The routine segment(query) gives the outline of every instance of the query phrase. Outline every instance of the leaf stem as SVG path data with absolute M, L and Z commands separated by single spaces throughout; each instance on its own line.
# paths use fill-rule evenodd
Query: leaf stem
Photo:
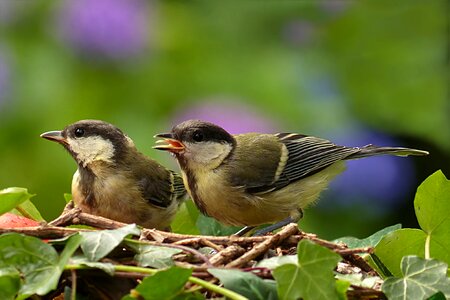
M 216 285 L 204 280 L 200 279 L 196 277 L 190 276 L 188 280 L 192 283 L 196 284 L 211 291 L 222 295 L 232 300 L 247 300 L 249 299 L 235 292 Z M 160 270 L 133 266 L 123 265 L 114 265 L 114 271 L 130 272 L 134 272 L 153 275 Z M 92 269 L 89 267 L 84 265 L 78 264 L 69 265 L 65 265 L 65 270 L 73 270 Z
M 14 208 L 22 215 L 22 216 L 39 222 L 39 220 L 35 220 L 35 218 L 19 205 Z
M 429 233 L 426 238 L 425 244 L 424 255 L 425 259 L 430 259 L 430 246 L 431 236 Z

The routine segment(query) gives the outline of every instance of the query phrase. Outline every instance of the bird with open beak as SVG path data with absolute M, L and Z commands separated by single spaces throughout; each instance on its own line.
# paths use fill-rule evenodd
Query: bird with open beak
M 78 168 L 73 177 L 72 184 L 72 195 L 75 205 L 85 212 L 126 223 L 134 223 L 148 228 L 167 229 L 186 193 L 181 177 L 173 171 L 167 169 L 138 151 L 132 140 L 119 129 L 111 124 L 96 120 L 83 120 L 67 126 L 61 131 L 53 131 L 42 133 L 41 137 L 61 144 L 76 161 Z
M 344 160 L 361 158 L 385 154 L 401 156 L 416 155 L 428 155 L 427 151 L 396 147 L 379 147 L 372 145 L 360 147 L 349 147 L 336 145 L 327 140 L 307 135 L 292 133 L 267 134 L 251 133 L 232 135 L 217 125 L 199 120 L 189 120 L 175 126 L 170 133 L 155 135 L 158 139 L 155 149 L 171 152 L 177 159 L 182 171 L 183 180 L 188 191 L 200 211 L 226 224 L 240 226 L 254 226 L 270 223 L 277 223 L 264 231 L 273 230 L 293 221 L 298 221 L 302 214 L 302 209 L 315 202 L 321 191 L 325 189 L 331 180 L 345 169 Z

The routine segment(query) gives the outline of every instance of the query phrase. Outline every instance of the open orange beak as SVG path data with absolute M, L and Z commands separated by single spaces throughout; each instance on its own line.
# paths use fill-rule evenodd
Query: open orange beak
M 178 153 L 184 150 L 185 147 L 184 147 L 183 143 L 176 139 L 175 139 L 171 133 L 166 133 L 162 134 L 158 134 L 153 137 L 158 138 L 163 138 L 161 139 L 156 141 L 156 145 L 157 143 L 158 145 L 153 146 L 154 149 L 172 152 L 173 153 Z

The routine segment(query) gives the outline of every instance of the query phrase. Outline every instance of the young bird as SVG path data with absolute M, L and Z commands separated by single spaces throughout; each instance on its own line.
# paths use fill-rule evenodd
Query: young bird
M 63 131 L 52 131 L 41 134 L 43 138 L 60 143 L 68 151 L 78 164 L 78 169 L 73 176 L 72 185 L 72 196 L 75 203 L 82 211 L 127 223 L 135 223 L 148 228 L 167 229 L 186 193 L 181 177 L 174 172 L 166 169 L 155 161 L 146 157 L 137 150 L 132 140 L 119 129 L 108 123 L 96 120 L 83 120 L 67 126 Z
M 232 135 L 216 125 L 198 120 L 188 120 L 174 127 L 170 133 L 155 135 L 162 140 L 157 141 L 156 149 L 168 151 L 174 154 L 181 168 L 183 179 L 189 193 L 201 212 L 215 218 L 224 224 L 253 226 L 281 221 L 272 230 L 294 221 L 298 221 L 302 214 L 302 210 L 317 199 L 321 191 L 325 189 L 331 180 L 345 169 L 344 160 L 355 159 L 384 154 L 401 156 L 414 155 L 428 155 L 427 151 L 395 147 L 379 147 L 372 145 L 361 147 L 348 147 L 336 145 L 327 140 L 311 136 L 292 133 L 267 134 L 251 133 Z

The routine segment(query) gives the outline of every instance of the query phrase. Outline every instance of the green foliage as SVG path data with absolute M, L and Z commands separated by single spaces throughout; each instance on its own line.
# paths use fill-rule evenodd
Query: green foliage
M 14 285 L 9 289 L 9 293 L 13 292 L 14 288 L 17 284 L 13 270 L 14 269 L 18 272 L 23 280 L 18 291 L 18 299 L 24 299 L 33 294 L 44 295 L 56 287 L 65 265 L 70 257 L 79 245 L 80 237 L 77 235 L 69 239 L 65 248 L 59 257 L 54 248 L 47 244 L 36 238 L 13 233 L 0 235 L 0 268 L 7 279 L 1 279 L 0 282 L 8 281 Z
M 338 295 L 338 299 L 341 300 L 347 300 L 347 292 L 351 284 L 351 282 L 344 280 L 336 280 L 336 290 Z
M 12 267 L 2 267 L 0 270 L 0 299 L 9 300 L 15 299 L 16 296 L 19 291 L 20 287 L 20 272 L 16 268 Z
M 445 13 L 448 9 L 444 1 L 425 1 L 418 0 L 394 2 L 387 0 L 359 1 L 353 3 L 352 12 L 347 14 L 333 22 L 325 31 L 325 46 L 335 66 L 334 70 L 336 78 L 350 101 L 351 108 L 368 123 L 378 127 L 384 127 L 395 132 L 420 136 L 450 150 L 450 131 L 441 129 L 450 128 L 446 93 L 448 85 L 442 60 L 444 56 L 443 35 L 442 29 L 446 21 Z M 425 22 L 417 22 L 418 15 Z
M 26 200 L 20 204 L 14 209 L 11 212 L 28 218 L 33 220 L 40 221 L 45 221 L 39 211 L 35 206 L 30 200 Z
M 112 251 L 115 247 L 119 245 L 126 236 L 131 235 L 139 235 L 140 231 L 135 224 L 130 224 L 121 228 L 113 230 L 102 230 L 95 232 L 80 232 L 80 234 L 83 238 L 81 244 L 81 248 L 86 256 L 90 261 L 97 261 L 105 256 Z
M 188 234 L 199 234 L 200 232 L 196 226 L 196 222 L 199 216 L 199 212 L 196 208 L 192 200 L 186 200 L 180 207 L 174 219 L 171 224 L 172 231 L 174 232 Z
M 34 196 L 33 194 L 29 194 L 27 189 L 23 188 L 15 187 L 12 187 L 1 190 L 0 191 L 0 215 L 11 210 L 15 208 L 19 205 L 30 199 L 30 198 Z
M 130 241 L 126 244 L 138 253 L 134 256 L 134 259 L 140 267 L 165 268 L 173 266 L 174 264 L 172 257 L 175 254 L 182 252 L 182 250 L 174 248 L 157 246 L 139 243 L 135 243 Z
M 439 292 L 444 293 L 447 299 L 450 298 L 450 279 L 446 276 L 448 265 L 437 260 L 431 259 L 423 259 L 416 256 L 406 256 L 402 258 L 401 265 L 402 276 L 389 278 L 383 283 L 382 290 L 390 300 L 411 299 L 426 299 Z
M 418 188 L 414 203 L 416 215 L 422 230 L 414 229 L 400 229 L 386 235 L 375 248 L 375 254 L 389 270 L 394 276 L 400 276 L 400 262 L 403 257 L 407 255 L 416 255 L 421 257 L 438 259 L 449 264 L 450 260 L 450 201 L 448 201 L 450 194 L 450 183 L 441 171 L 437 171 L 426 179 Z
M 395 224 L 397 225 L 390 226 L 380 230 L 377 232 L 368 237 L 363 239 L 359 239 L 354 237 L 345 237 L 339 238 L 333 241 L 333 242 L 337 243 L 341 242 L 346 244 L 349 248 L 369 247 L 374 247 L 379 243 L 381 239 L 389 233 L 393 231 L 397 230 L 401 228 L 401 224 Z
M 230 235 L 236 233 L 240 228 L 241 227 L 231 226 L 227 226 L 222 224 L 213 218 L 205 216 L 201 214 L 198 217 L 197 222 L 196 224 L 199 229 L 201 234 L 203 235 L 220 236 Z
M 286 255 L 282 256 L 276 256 L 266 259 L 264 259 L 257 263 L 256 267 L 262 267 L 267 268 L 272 270 L 282 265 L 287 264 L 298 264 L 298 256 L 296 255 Z
M 72 265 L 77 265 L 86 266 L 92 268 L 98 269 L 103 271 L 111 276 L 113 276 L 115 271 L 114 270 L 114 265 L 111 263 L 104 262 L 90 261 L 86 256 L 82 255 L 75 255 L 70 258 L 69 263 Z
M 333 271 L 337 264 L 340 260 L 340 256 L 330 250 L 306 240 L 301 240 L 298 245 L 297 249 L 298 261 L 298 265 L 290 264 L 286 264 L 278 267 L 273 271 L 273 275 L 277 283 L 278 294 L 281 299 L 296 299 L 300 298 L 311 299 L 339 299 L 334 280 Z
M 224 284 L 225 288 L 232 290 L 250 299 L 267 300 L 274 300 L 278 299 L 277 294 L 277 290 L 276 286 L 275 281 L 271 280 L 264 280 L 255 275 L 251 273 L 245 272 L 239 270 L 227 269 L 208 269 L 208 272 L 218 278 Z
M 160 271 L 154 275 L 146 278 L 135 288 L 135 291 L 146 300 L 162 300 L 175 299 L 179 295 L 180 295 L 184 286 L 188 280 L 192 272 L 192 270 L 176 267 L 172 267 L 166 270 Z

